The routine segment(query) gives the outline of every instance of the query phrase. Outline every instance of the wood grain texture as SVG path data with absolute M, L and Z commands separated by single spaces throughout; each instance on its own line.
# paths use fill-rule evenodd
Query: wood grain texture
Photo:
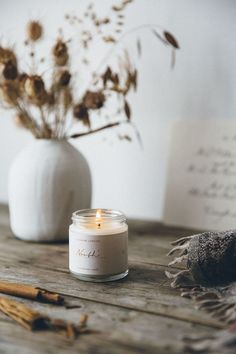
M 20 282 L 46 288 L 64 295 L 66 299 L 66 306 L 60 307 L 44 304 L 22 299 L 21 301 L 46 314 L 76 322 L 82 313 L 87 313 L 89 317 L 88 324 L 90 328 L 99 331 L 95 334 L 84 335 L 72 342 L 56 334 L 45 332 L 29 333 L 4 315 L 0 313 L 0 353 L 65 353 L 73 352 L 97 354 L 136 353 L 179 353 L 183 350 L 181 339 L 184 335 L 201 334 L 207 334 L 223 326 L 208 315 L 195 309 L 191 300 L 184 299 L 179 296 L 179 292 L 170 288 L 168 279 L 164 276 L 164 271 L 168 262 L 165 255 L 169 248 L 169 243 L 177 237 L 189 234 L 193 231 L 166 227 L 157 223 L 152 223 L 137 221 L 130 221 L 130 240 L 129 245 L 130 273 L 128 277 L 122 281 L 101 284 L 82 282 L 71 276 L 68 271 L 68 244 L 44 244 L 26 243 L 15 239 L 10 230 L 7 208 L 0 205 L 0 278 L 4 280 Z

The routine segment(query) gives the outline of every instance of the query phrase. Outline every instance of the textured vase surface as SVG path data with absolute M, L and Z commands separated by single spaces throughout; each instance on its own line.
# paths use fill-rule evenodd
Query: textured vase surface
M 72 212 L 80 209 L 89 208 L 91 203 L 91 175 L 87 162 L 81 153 L 65 140 L 51 140 L 37 139 L 27 146 L 15 159 L 11 167 L 9 177 L 9 198 L 10 220 L 12 230 L 16 237 L 27 241 L 44 242 L 60 241 L 68 239 L 68 230 L 71 219 Z

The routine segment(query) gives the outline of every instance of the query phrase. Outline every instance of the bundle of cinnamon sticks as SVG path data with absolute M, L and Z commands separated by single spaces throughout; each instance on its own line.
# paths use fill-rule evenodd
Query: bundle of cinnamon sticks
M 89 333 L 86 327 L 88 315 L 81 315 L 80 318 L 79 324 L 75 324 L 61 319 L 55 319 L 41 313 L 19 302 L 6 297 L 0 297 L 0 310 L 28 330 L 42 330 L 42 329 L 55 331 L 64 334 L 67 338 L 74 339 L 81 333 Z M 0 281 L 0 292 L 9 295 L 45 302 L 60 305 L 64 304 L 64 299 L 61 295 L 36 287 L 30 285 L 14 283 Z

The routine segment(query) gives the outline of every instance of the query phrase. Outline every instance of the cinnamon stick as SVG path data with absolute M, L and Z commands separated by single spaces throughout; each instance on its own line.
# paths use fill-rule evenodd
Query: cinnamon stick
M 32 331 L 45 329 L 46 330 L 50 330 L 65 334 L 67 338 L 71 339 L 75 339 L 78 335 L 84 333 L 88 333 L 86 329 L 87 315 L 82 315 L 80 321 L 78 325 L 62 319 L 55 319 L 45 315 L 17 301 L 4 297 L 0 297 L 0 310 L 25 328 Z
M 48 291 L 48 290 L 37 287 L 34 287 L 30 285 L 26 284 L 13 283 L 9 282 L 0 281 L 0 293 L 2 293 L 14 296 L 21 297 L 34 300 L 39 301 L 56 304 L 60 305 L 64 303 L 64 298 L 60 295 L 56 293 Z
M 27 329 L 30 330 L 40 329 L 45 328 L 48 320 L 48 318 L 37 311 L 34 310 L 24 305 L 23 304 L 7 298 L 1 297 L 0 298 L 0 310 L 7 315 L 12 318 L 17 322 Z

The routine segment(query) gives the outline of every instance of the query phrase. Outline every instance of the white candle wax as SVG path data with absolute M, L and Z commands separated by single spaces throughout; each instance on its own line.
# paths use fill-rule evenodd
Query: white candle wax
M 69 241 L 69 267 L 71 272 L 79 278 L 84 280 L 103 281 L 118 279 L 128 274 L 128 227 L 121 214 L 115 217 L 109 214 L 104 216 L 98 212 L 97 212 L 96 216 L 87 218 L 86 222 L 82 222 L 82 218 L 78 219 L 74 218 L 74 223 L 70 226 Z

